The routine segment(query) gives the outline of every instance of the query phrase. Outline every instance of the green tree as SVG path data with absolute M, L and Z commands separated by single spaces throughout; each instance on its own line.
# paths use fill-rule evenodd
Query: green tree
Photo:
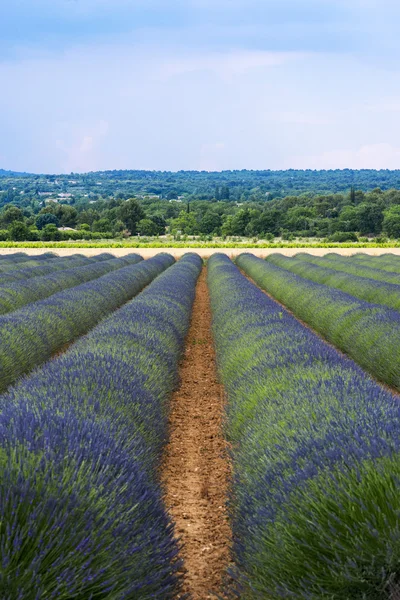
M 147 218 L 139 221 L 137 228 L 138 233 L 142 236 L 154 236 L 158 235 L 158 228 L 156 224 L 151 219 Z
M 119 209 L 119 218 L 123 221 L 124 225 L 134 236 L 137 232 L 137 225 L 141 219 L 147 218 L 144 211 L 136 199 L 132 198 L 122 204 Z
M 112 228 L 111 225 L 110 221 L 106 218 L 103 217 L 93 222 L 92 229 L 93 231 L 98 232 L 110 232 Z
M 225 215 L 221 228 L 221 234 L 224 236 L 229 236 L 233 235 L 233 226 L 232 228 L 233 215 Z
M 88 209 L 83 210 L 79 213 L 78 222 L 81 223 L 86 223 L 90 225 L 91 226 L 95 220 L 99 219 L 100 218 L 100 214 L 98 211 L 91 208 L 86 208 Z
M 164 235 L 165 233 L 167 223 L 163 217 L 159 215 L 152 215 L 151 220 L 155 225 L 157 229 L 157 231 L 155 235 Z
M 383 207 L 375 203 L 363 203 L 357 206 L 358 231 L 363 235 L 380 233 L 382 229 L 383 217 Z
M 246 207 L 247 208 L 240 208 L 236 214 L 232 217 L 231 224 L 231 228 L 232 232 L 231 235 L 242 236 L 246 235 L 246 228 L 249 223 L 251 218 L 251 214 L 250 210 Z
M 272 234 L 273 236 L 277 236 L 280 230 L 280 226 L 281 216 L 279 211 L 275 209 L 268 208 L 262 212 L 259 216 L 251 220 L 250 225 L 252 225 L 253 233 L 255 235 L 259 235 Z
M 400 205 L 400 190 L 394 189 L 389 189 L 385 194 L 385 201 L 386 205 L 390 206 L 393 205 Z
M 26 224 L 21 221 L 15 221 L 10 224 L 8 229 L 10 238 L 13 241 L 24 241 L 28 239 L 29 235 L 29 229 Z
M 27 238 L 28 241 L 39 241 L 40 237 L 40 233 L 38 229 L 34 226 L 30 227 L 28 227 L 28 231 L 29 231 Z
M 60 226 L 74 228 L 77 226 L 77 217 L 78 215 L 77 211 L 74 207 L 67 205 L 60 205 L 60 210 L 56 214 L 59 218 Z
M 185 211 L 181 211 L 178 217 L 171 221 L 171 231 L 180 231 L 184 234 L 195 235 L 199 233 L 199 228 L 194 213 L 188 213 Z
M 57 228 L 59 225 L 59 221 L 58 217 L 54 214 L 48 213 L 42 213 L 44 214 L 39 214 L 35 221 L 37 229 L 41 230 L 48 224 L 54 224 Z
M 120 234 L 121 232 L 125 230 L 125 226 L 123 222 L 120 220 L 116 220 L 115 222 L 114 220 L 112 231 L 114 234 L 115 235 Z
M 288 209 L 285 220 L 283 225 L 287 230 L 292 231 L 306 230 L 310 228 L 310 221 L 312 222 L 316 215 L 313 209 L 306 207 L 296 206 Z
M 391 238 L 400 238 L 400 205 L 393 205 L 389 210 L 385 211 L 384 215 L 383 226 L 383 231 Z
M 339 231 L 346 232 L 357 231 L 359 222 L 359 219 L 357 209 L 353 206 L 345 205 L 339 215 L 338 222 Z
M 50 224 L 45 225 L 41 233 L 41 240 L 44 241 L 58 241 L 62 239 L 62 235 L 55 225 L 50 223 Z
M 208 210 L 210 211 L 205 212 L 202 217 L 199 224 L 199 229 L 201 233 L 208 234 L 219 233 L 220 228 L 222 224 L 222 220 L 220 215 L 214 211 Z
M 220 190 L 220 199 L 223 200 L 229 200 L 230 198 L 230 191 L 229 187 L 225 185 L 226 186 L 222 186 Z
M 9 205 L 4 211 L 0 217 L 2 225 L 5 225 L 6 227 L 15 221 L 23 222 L 24 220 L 23 211 L 19 208 L 13 205 Z
M 52 202 L 48 206 L 41 210 L 40 214 L 51 214 L 57 217 L 59 226 L 75 228 L 77 223 L 78 214 L 76 208 L 71 206 Z

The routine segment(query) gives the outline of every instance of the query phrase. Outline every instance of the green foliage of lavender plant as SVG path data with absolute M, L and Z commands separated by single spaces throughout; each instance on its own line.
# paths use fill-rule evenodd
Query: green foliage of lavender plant
M 351 357 L 374 376 L 385 383 L 400 389 L 400 316 L 398 312 L 380 305 L 368 303 L 344 292 L 305 279 L 295 274 L 249 254 L 243 254 L 236 258 L 236 264 L 246 272 L 259 286 L 285 305 L 297 316 L 317 331 L 333 344 Z
M 67 257 L 59 258 L 53 261 L 49 261 L 47 264 L 43 261 L 42 265 L 24 268 L 22 264 L 20 269 L 0 273 L 0 286 L 9 283 L 17 281 L 25 280 L 50 274 L 64 269 L 91 264 L 97 262 L 108 260 L 115 258 L 111 253 L 102 253 L 92 257 L 86 257 L 80 254 L 71 255 Z
M 397 284 L 389 283 L 355 275 L 329 268 L 321 264 L 287 257 L 280 254 L 273 254 L 268 257 L 268 262 L 294 273 L 306 279 L 331 287 L 341 290 L 356 297 L 375 304 L 381 304 L 395 310 L 400 310 L 400 276 L 399 274 Z
M 25 373 L 47 360 L 63 346 L 72 342 L 78 337 L 86 333 L 103 318 L 136 295 L 158 275 L 175 261 L 171 255 L 161 253 L 154 258 L 124 267 L 91 281 L 61 292 L 0 317 L 0 390 L 3 391 Z
M 136 254 L 131 254 L 122 258 L 114 258 L 110 260 L 95 262 L 81 266 L 77 266 L 30 279 L 0 285 L 0 314 L 4 314 L 18 309 L 25 305 L 29 304 L 48 297 L 63 290 L 77 286 L 81 284 L 95 279 L 110 272 L 131 264 L 135 264 L 143 260 L 142 257 Z
M 31 260 L 42 260 L 46 261 L 48 259 L 58 258 L 58 256 L 52 252 L 48 252 L 37 255 L 28 255 L 23 252 L 15 252 L 8 254 L 0 254 L 0 263 L 2 266 L 6 264 L 13 264 L 22 263 Z
M 168 435 L 169 397 L 177 382 L 178 366 L 190 320 L 196 282 L 202 263 L 198 256 L 189 254 L 161 274 L 136 298 L 105 320 L 58 358 L 44 365 L 0 398 L 0 463 L 2 471 L 0 482 L 0 595 L 3 600 L 38 600 L 69 600 L 73 598 L 103 600 L 171 600 L 178 597 L 180 585 L 178 547 L 172 524 L 164 506 L 158 471 L 162 449 Z M 138 270 L 158 266 L 158 273 L 174 261 L 171 257 L 161 255 L 137 266 Z
M 390 253 L 386 253 L 378 256 L 374 256 L 363 253 L 358 253 L 353 255 L 348 259 L 356 265 L 366 266 L 388 272 L 392 275 L 393 273 L 400 274 L 400 256 Z M 342 261 L 343 257 L 336 253 L 330 253 L 323 257 L 335 262 Z M 297 256 L 302 258 L 303 254 Z
M 286 598 L 300 600 L 394 600 L 400 584 L 400 497 L 398 493 L 400 478 L 400 406 L 397 398 L 370 378 L 352 361 L 344 357 L 305 327 L 278 304 L 245 278 L 226 256 L 215 255 L 207 262 L 218 369 L 227 394 L 226 433 L 231 446 L 233 471 L 230 511 L 233 530 L 233 546 L 235 594 L 245 600 Z M 239 261 L 247 269 L 250 257 Z
M 400 479 L 400 464 L 396 440 L 387 457 L 364 460 L 350 469 L 345 465 L 320 474 L 305 487 L 292 494 L 290 507 L 282 520 L 277 522 L 273 538 L 267 542 L 264 551 L 264 560 L 268 560 L 270 569 L 282 572 L 279 597 L 307 598 L 326 600 L 395 600 L 400 592 L 400 529 L 398 517 L 400 510 L 400 500 L 398 490 Z M 277 546 L 290 554 L 290 560 L 282 560 L 282 551 L 274 552 Z M 297 596 L 288 594 L 290 589 L 298 589 Z M 382 431 L 376 430 L 377 437 L 385 433 L 382 426 Z
M 299 253 L 294 257 L 298 260 L 324 267 L 330 268 L 338 271 L 379 281 L 396 284 L 400 284 L 400 270 L 395 269 L 400 267 L 400 263 L 393 265 L 393 273 L 387 270 L 383 270 L 373 262 L 369 261 L 361 261 L 352 257 L 344 257 L 334 253 L 325 255 L 324 257 L 318 257 L 305 253 Z M 269 256 L 266 260 L 270 260 Z M 273 258 L 270 262 L 274 262 Z
M 50 253 L 46 253 L 42 255 L 30 256 L 18 256 L 14 258 L 14 255 L 8 255 L 3 258 L 0 262 L 0 272 L 7 272 L 17 270 L 21 268 L 31 267 L 35 266 L 39 266 L 47 263 L 52 261 L 58 257 L 54 254 Z

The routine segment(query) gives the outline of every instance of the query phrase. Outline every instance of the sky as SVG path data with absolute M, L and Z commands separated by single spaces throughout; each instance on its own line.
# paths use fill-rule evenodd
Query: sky
M 114 169 L 184 170 L 263 169 L 400 168 L 400 3 L 396 0 L 15 0 L 2 0 L 0 21 L 0 168 L 39 173 L 64 173 Z

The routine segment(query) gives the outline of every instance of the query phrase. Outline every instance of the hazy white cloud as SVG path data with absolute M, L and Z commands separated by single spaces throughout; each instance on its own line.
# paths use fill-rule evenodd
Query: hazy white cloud
M 14 50 L 5 53 L 0 40 L 0 167 L 32 171 L 81 171 L 112 168 L 184 169 L 275 168 L 381 167 L 400 166 L 398 140 L 400 136 L 400 77 L 397 71 L 400 46 L 398 36 L 391 33 L 397 20 L 393 18 L 382 36 L 384 16 L 396 14 L 395 2 L 350 0 L 129 0 L 18 0 L 19 15 L 15 3 L 7 3 L 4 12 L 10 24 L 2 30 Z M 34 25 L 29 18 L 36 11 Z M 21 34 L 12 39 L 14 29 Z M 40 12 L 47 5 L 48 12 Z
M 347 168 L 354 169 L 400 169 L 400 148 L 387 143 L 379 143 L 377 144 L 366 145 L 356 149 L 342 149 L 326 151 L 319 155 L 309 156 L 294 156 L 291 161 L 292 167 L 303 169 L 343 169 Z
M 222 53 L 190 51 L 185 56 L 177 46 L 133 45 L 119 43 L 81 46 L 59 54 L 45 54 L 27 59 L 0 64 L 0 78 L 13 93 L 0 95 L 0 152 L 4 157 L 0 167 L 40 172 L 81 171 L 113 168 L 190 169 L 216 170 L 234 168 L 313 168 L 400 165 L 396 150 L 400 127 L 392 112 L 372 112 L 368 107 L 393 106 L 400 95 L 400 79 L 394 79 L 385 69 L 369 72 L 374 81 L 373 87 L 355 60 L 348 56 L 242 51 L 238 49 Z M 382 101 L 381 89 L 387 91 Z
M 375 113 L 400 112 L 400 99 L 395 99 L 391 100 L 387 100 L 370 105 L 366 105 L 366 110 L 370 112 Z
M 101 146 L 109 131 L 109 124 L 105 121 L 99 121 L 89 128 L 75 126 L 71 123 L 63 123 L 59 124 L 59 128 L 64 137 L 56 139 L 55 143 L 55 147 L 61 151 L 61 171 L 66 172 L 76 172 L 96 170 L 99 160 L 99 154 Z
M 200 151 L 200 156 L 198 165 L 195 167 L 199 170 L 212 171 L 218 171 L 226 169 L 229 169 L 229 157 L 226 152 L 226 144 L 223 142 L 217 142 L 213 143 L 206 143 L 201 146 Z
M 223 53 L 211 53 L 200 55 L 195 55 L 178 58 L 165 62 L 161 70 L 161 74 L 165 77 L 170 77 L 186 73 L 194 73 L 200 71 L 209 71 L 223 78 L 227 79 L 235 75 L 240 75 L 251 69 L 275 67 L 300 58 L 304 55 L 299 53 L 281 52 L 247 51 L 232 51 Z
M 308 112 L 288 111 L 284 111 L 265 115 L 268 121 L 277 121 L 282 123 L 299 125 L 314 126 L 332 125 L 336 120 L 330 116 L 322 114 Z

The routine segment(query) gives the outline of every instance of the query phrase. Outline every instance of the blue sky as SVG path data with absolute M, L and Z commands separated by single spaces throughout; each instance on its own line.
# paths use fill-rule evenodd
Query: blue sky
M 184 169 L 387 168 L 400 168 L 400 38 L 399 34 L 400 3 L 391 0 L 143 0 L 15 0 L 2 6 L 0 25 L 0 168 L 49 173 L 124 168 L 175 170 Z

